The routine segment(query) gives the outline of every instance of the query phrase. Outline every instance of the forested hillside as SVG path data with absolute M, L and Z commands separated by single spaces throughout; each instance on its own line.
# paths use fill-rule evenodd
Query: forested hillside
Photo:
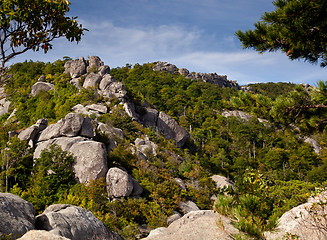
M 177 72 L 153 71 L 154 63 L 150 63 L 111 69 L 109 75 L 126 88 L 126 97 L 106 96 L 100 92 L 102 82 L 97 82 L 91 87 L 85 87 L 90 75 L 100 73 L 100 67 L 90 66 L 87 73 L 79 77 L 72 77 L 67 71 L 67 63 L 72 59 L 66 58 L 53 63 L 29 62 L 15 64 L 10 67 L 7 76 L 2 78 L 3 95 L 10 104 L 8 111 L 0 116 L 1 177 L 0 182 L 1 192 L 11 192 L 32 203 L 39 214 L 50 204 L 58 203 L 77 205 L 89 210 L 107 226 L 125 239 L 145 238 L 150 229 L 167 225 L 167 218 L 176 212 L 183 213 L 180 202 L 192 201 L 201 209 L 213 209 L 236 220 L 235 225 L 248 236 L 263 239 L 263 232 L 275 228 L 278 218 L 285 212 L 303 202 L 315 191 L 327 183 L 326 118 L 327 85 L 323 82 L 317 83 L 318 87 L 281 83 L 253 84 L 250 92 L 228 88 L 223 88 L 211 83 L 186 78 Z M 108 193 L 108 187 L 103 177 L 85 183 L 77 182 L 73 170 L 74 159 L 72 155 L 57 146 L 43 150 L 39 158 L 33 158 L 34 150 L 39 142 L 21 141 L 16 135 L 41 119 L 47 119 L 49 124 L 54 124 L 71 112 L 77 104 L 88 106 L 94 104 L 105 106 L 108 111 L 81 114 L 92 120 L 94 126 L 103 124 L 121 130 L 121 137 L 111 137 L 97 129 L 92 139 L 105 145 L 108 151 L 106 156 L 108 168 L 117 167 L 125 170 L 144 190 L 138 197 L 124 197 L 114 200 Z M 141 120 L 154 109 L 171 117 L 190 134 L 189 140 L 178 148 L 176 142 L 154 128 L 132 117 L 124 107 L 126 103 L 134 104 L 136 113 Z M 212 175 L 221 175 L 235 183 L 234 188 L 218 189 L 212 179 Z M 41 76 L 42 81 L 51 84 L 52 89 L 31 94 L 31 87 L 40 81 Z M 140 151 L 140 139 L 153 147 Z

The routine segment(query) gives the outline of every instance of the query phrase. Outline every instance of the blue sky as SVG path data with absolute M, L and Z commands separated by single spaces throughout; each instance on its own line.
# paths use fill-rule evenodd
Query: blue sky
M 78 20 L 88 30 L 79 44 L 69 42 L 65 39 L 58 39 L 53 42 L 54 47 L 46 55 L 42 52 L 28 52 L 15 58 L 11 63 L 27 60 L 54 61 L 65 56 L 76 58 L 97 55 L 108 65 L 112 68 L 125 66 L 127 64 L 144 63 L 156 61 L 167 61 L 180 68 L 184 67 L 193 72 L 215 72 L 221 75 L 227 75 L 229 80 L 235 80 L 241 85 L 257 82 L 282 82 L 305 83 L 315 85 L 318 80 L 327 80 L 326 75 L 327 70 L 303 61 L 290 61 L 282 52 L 258 54 L 255 50 L 244 50 L 234 34 L 237 30 L 253 29 L 253 25 L 265 11 L 272 11 L 274 7 L 271 0 L 140 0 L 71 0 L 69 16 L 78 16 Z

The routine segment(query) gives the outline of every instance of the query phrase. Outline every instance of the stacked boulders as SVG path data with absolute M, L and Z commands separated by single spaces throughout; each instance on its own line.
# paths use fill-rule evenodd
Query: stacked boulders
M 64 68 L 65 66 L 65 73 L 69 74 L 72 78 L 71 83 L 79 88 L 82 87 L 78 84 L 82 83 L 83 88 L 90 88 L 95 90 L 96 92 L 104 97 L 109 98 L 116 97 L 122 101 L 124 101 L 127 93 L 124 86 L 121 82 L 117 82 L 114 77 L 110 73 L 110 67 L 104 64 L 99 57 L 95 56 L 90 56 L 87 61 L 82 57 L 78 59 L 66 62 Z M 84 81 L 82 80 L 82 76 L 84 76 Z
M 119 240 L 121 239 L 118 234 L 109 230 L 106 226 L 89 211 L 80 207 L 69 205 L 65 205 L 57 204 L 49 206 L 41 215 L 35 216 L 35 210 L 32 204 L 13 194 L 7 193 L 0 193 L 0 238 L 10 234 L 12 239 L 33 240 L 40 240 L 38 239 L 50 240 L 54 239 L 61 240 L 69 239 L 74 240 L 102 239 L 105 240 Z

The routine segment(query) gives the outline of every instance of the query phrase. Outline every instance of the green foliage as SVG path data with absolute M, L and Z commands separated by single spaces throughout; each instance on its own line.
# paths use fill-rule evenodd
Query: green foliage
M 27 0 L 23 2 L 18 0 L 2 0 L 0 6 L 1 16 L 0 21 L 1 35 L 0 48 L 2 49 L 1 54 L 1 59 L 2 63 L 0 72 L 4 71 L 5 63 L 17 55 L 25 52 L 31 49 L 36 52 L 41 48 L 46 52 L 53 47 L 51 43 L 55 38 L 66 37 L 70 42 L 75 41 L 79 42 L 84 30 L 81 25 L 78 24 L 75 17 L 67 17 L 66 14 L 69 10 L 70 2 L 65 0 L 41 0 L 37 1 L 31 0 Z
M 47 118 L 50 122 L 64 117 L 67 113 L 71 112 L 71 108 L 79 103 L 86 104 L 102 101 L 93 90 L 85 89 L 79 92 L 78 89 L 69 83 L 70 77 L 69 75 L 63 73 L 64 69 L 64 61 L 58 60 L 53 63 L 31 62 L 18 63 L 11 66 L 8 72 L 14 75 L 7 82 L 5 87 L 8 97 L 14 104 L 14 106 L 17 110 L 16 117 L 19 122 L 21 127 L 33 125 L 39 118 Z M 41 75 L 47 76 L 45 80 L 55 85 L 54 89 L 48 92 L 42 91 L 34 97 L 29 95 L 31 87 Z M 29 82 L 25 80 L 29 78 Z
M 291 59 L 303 59 L 311 63 L 315 63 L 321 60 L 321 66 L 324 67 L 327 65 L 326 39 L 327 41 L 326 22 L 327 24 L 326 13 L 327 5 L 325 1 L 319 0 L 287 0 L 275 0 L 273 3 L 276 7 L 275 11 L 263 13 L 262 20 L 254 24 L 255 28 L 256 29 L 243 32 L 239 30 L 236 33 L 244 48 L 252 48 L 261 53 L 267 51 L 275 51 L 280 50 L 286 54 Z
M 266 83 L 258 83 L 246 85 L 252 88 L 250 90 L 257 94 L 261 94 L 270 98 L 273 100 L 275 100 L 278 96 L 283 95 L 287 95 L 288 93 L 289 92 L 293 90 L 295 86 L 295 84 L 289 83 L 281 82 L 275 83 L 270 82 Z
M 22 141 L 16 137 L 13 137 L 7 142 L 5 146 L 1 151 L 0 162 L 1 166 L 0 179 L 0 190 L 3 192 L 7 192 L 13 185 L 18 184 L 23 185 L 27 183 L 27 180 L 31 170 L 32 162 L 33 164 L 32 155 L 32 150 L 25 141 Z
M 20 195 L 25 199 L 33 204 L 37 212 L 43 211 L 46 207 L 58 201 L 60 195 L 62 194 L 75 184 L 74 174 L 72 167 L 74 160 L 72 156 L 61 150 L 59 146 L 55 145 L 51 145 L 49 150 L 43 150 L 41 154 L 40 158 L 36 159 L 33 167 L 32 174 L 29 181 L 29 186 L 27 189 L 20 192 Z M 19 192 L 19 187 L 14 190 Z

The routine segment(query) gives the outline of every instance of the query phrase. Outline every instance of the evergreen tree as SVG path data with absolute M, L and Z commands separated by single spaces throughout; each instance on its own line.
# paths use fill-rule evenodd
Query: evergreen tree
M 312 63 L 316 63 L 321 60 L 321 66 L 324 67 L 327 65 L 327 2 L 324 0 L 276 0 L 272 3 L 276 6 L 276 10 L 271 12 L 267 12 L 262 16 L 262 20 L 254 24 L 255 30 L 248 30 L 244 32 L 240 30 L 235 33 L 240 40 L 244 48 L 252 48 L 261 53 L 266 51 L 270 52 L 280 50 L 286 53 L 290 59 L 303 59 Z

